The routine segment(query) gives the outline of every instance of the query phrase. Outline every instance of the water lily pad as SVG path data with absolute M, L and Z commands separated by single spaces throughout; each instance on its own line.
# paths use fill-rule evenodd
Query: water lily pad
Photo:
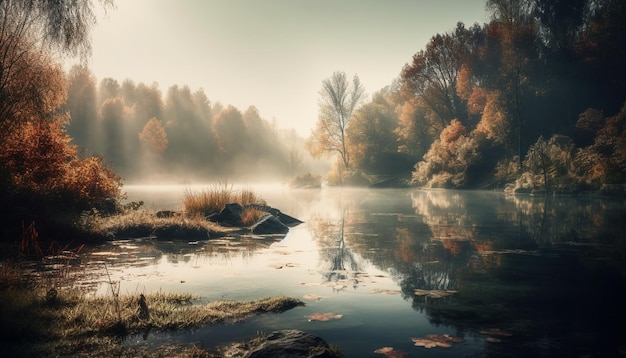
M 306 316 L 306 318 L 310 321 L 328 321 L 332 319 L 340 319 L 344 316 L 343 315 L 330 312 L 326 313 L 316 313 Z

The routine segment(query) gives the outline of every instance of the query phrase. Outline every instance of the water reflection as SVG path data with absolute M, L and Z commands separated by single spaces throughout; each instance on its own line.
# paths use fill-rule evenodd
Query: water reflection
M 116 279 L 126 283 L 126 291 L 180 290 L 203 295 L 208 300 L 219 298 L 244 299 L 276 294 L 298 297 L 314 293 L 325 299 L 307 303 L 306 312 L 337 312 L 346 315 L 341 321 L 312 326 L 300 311 L 254 321 L 246 332 L 253 336 L 258 329 L 299 328 L 319 334 L 344 350 L 348 356 L 371 356 L 375 349 L 391 345 L 413 356 L 448 354 L 452 356 L 612 356 L 624 351 L 625 324 L 618 317 L 626 317 L 626 245 L 624 241 L 626 205 L 623 200 L 604 198 L 562 198 L 508 197 L 501 193 L 424 190 L 398 190 L 336 189 L 289 191 L 277 190 L 260 194 L 273 206 L 306 222 L 283 238 L 236 237 L 207 241 L 159 241 L 143 239 L 116 241 L 94 249 L 92 264 L 100 268 L 105 261 Z M 465 342 L 445 351 L 413 347 L 410 338 L 424 336 L 431 333 L 465 337 Z M 495 328 L 512 333 L 511 337 L 499 337 L 502 343 L 489 343 L 481 330 Z M 415 294 L 416 290 L 457 291 L 451 295 L 439 298 Z M 208 328 L 202 340 L 210 344 L 216 328 Z
M 426 314 L 434 325 L 452 326 L 461 331 L 476 334 L 486 327 L 496 327 L 514 332 L 516 337 L 509 340 L 517 345 L 515 352 L 501 346 L 487 346 L 495 354 L 516 356 L 522 353 L 561 356 L 565 353 L 599 355 L 623 352 L 624 323 L 614 317 L 626 317 L 625 275 L 624 214 L 624 202 L 618 200 L 590 198 L 557 198 L 507 197 L 498 193 L 435 191 L 412 191 L 411 201 L 417 220 L 410 220 L 400 213 L 376 213 L 361 211 L 362 219 L 353 221 L 350 225 L 368 233 L 346 231 L 347 245 L 356 253 L 393 274 L 404 294 L 415 309 Z M 438 300 L 413 294 L 417 290 L 457 290 L 459 294 Z

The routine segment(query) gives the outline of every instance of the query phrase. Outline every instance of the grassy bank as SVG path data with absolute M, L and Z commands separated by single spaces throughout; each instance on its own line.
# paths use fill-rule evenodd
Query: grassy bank
M 284 297 L 263 298 L 255 301 L 222 301 L 201 305 L 193 304 L 194 297 L 186 294 L 161 293 L 127 296 L 89 297 L 71 290 L 32 290 L 5 288 L 0 291 L 0 299 L 3 303 L 0 309 L 0 317 L 3 323 L 0 328 L 0 340 L 7 356 L 35 356 L 44 357 L 67 356 L 168 356 L 172 354 L 186 356 L 220 356 L 217 352 L 211 353 L 194 347 L 166 346 L 150 350 L 144 347 L 136 347 L 122 344 L 125 337 L 155 331 L 184 330 L 207 324 L 239 321 L 258 314 L 273 312 L 282 312 L 304 304 L 300 300 Z
M 223 185 L 198 193 L 186 192 L 181 212 L 159 212 L 140 210 L 141 202 L 128 204 L 122 212 L 115 215 L 103 215 L 95 209 L 84 213 L 75 223 L 76 229 L 85 235 L 61 244 L 39 231 L 35 223 L 24 225 L 16 241 L 2 247 L 3 256 L 0 265 L 0 344 L 3 348 L 3 355 L 15 357 L 25 356 L 50 357 L 67 356 L 178 357 L 221 357 L 217 351 L 210 352 L 194 346 L 165 343 L 157 348 L 146 345 L 131 345 L 123 343 L 127 338 L 149 332 L 186 330 L 204 325 L 239 321 L 258 314 L 285 311 L 304 304 L 299 300 L 286 297 L 272 297 L 249 301 L 220 301 L 203 305 L 195 304 L 197 298 L 187 294 L 163 293 L 120 295 L 111 282 L 111 291 L 106 297 L 91 297 L 76 288 L 56 289 L 50 287 L 71 287 L 73 264 L 87 240 L 104 240 L 112 238 L 160 237 L 168 239 L 202 240 L 241 232 L 242 228 L 226 228 L 206 220 L 205 215 L 221 211 L 226 203 L 265 204 L 256 194 L 246 190 L 235 192 Z M 63 267 L 55 274 L 39 267 L 39 263 L 50 258 L 67 258 L 58 264 Z M 247 211 L 242 214 L 242 222 L 255 220 L 262 212 Z

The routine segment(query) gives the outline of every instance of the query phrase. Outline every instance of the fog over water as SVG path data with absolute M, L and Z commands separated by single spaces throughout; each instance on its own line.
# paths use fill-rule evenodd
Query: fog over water
M 281 314 L 263 315 L 241 323 L 206 327 L 190 332 L 163 335 L 156 333 L 132 339 L 127 344 L 158 344 L 165 339 L 199 344 L 205 347 L 252 338 L 259 330 L 268 333 L 275 329 L 298 328 L 318 335 L 341 348 L 348 357 L 374 356 L 374 350 L 390 346 L 411 356 L 568 356 L 589 353 L 612 354 L 619 351 L 623 326 L 615 317 L 624 315 L 626 284 L 626 252 L 622 239 L 626 206 L 620 199 L 583 197 L 543 198 L 524 196 L 510 197 L 498 192 L 400 189 L 331 188 L 294 190 L 281 185 L 238 185 L 232 187 L 256 190 L 270 205 L 305 221 L 284 236 L 263 237 L 248 235 L 201 240 L 134 239 L 119 240 L 91 249 L 94 270 L 101 272 L 104 260 L 113 278 L 121 282 L 122 292 L 135 293 L 160 291 L 189 292 L 200 296 L 199 303 L 223 299 L 253 299 L 275 294 L 301 298 L 307 305 Z M 128 186 L 129 200 L 144 199 L 149 209 L 177 208 L 184 189 L 200 190 L 208 185 L 175 185 L 171 186 Z M 464 339 L 450 348 L 427 349 L 413 346 L 413 338 L 447 334 Z M 329 312 L 342 317 L 325 322 L 311 321 L 306 316 Z M 482 333 L 497 328 L 507 335 Z M 100 292 L 106 294 L 106 283 L 101 283 Z

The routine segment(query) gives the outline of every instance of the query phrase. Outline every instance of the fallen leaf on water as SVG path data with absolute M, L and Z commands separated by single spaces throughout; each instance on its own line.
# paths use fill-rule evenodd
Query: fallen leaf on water
M 333 319 L 340 319 L 344 316 L 340 314 L 336 314 L 329 312 L 327 313 L 316 313 L 306 316 L 306 318 L 310 321 L 327 321 Z
M 487 329 L 479 331 L 481 334 L 495 336 L 502 336 L 509 337 L 513 335 L 509 332 L 504 331 L 498 328 L 489 328 L 491 329 Z
M 383 347 L 374 351 L 374 353 L 381 354 L 385 354 L 385 355 L 390 352 L 394 350 L 392 347 Z
M 457 337 L 453 337 L 447 334 L 441 335 L 431 334 L 426 336 L 426 338 L 411 338 L 415 346 L 422 346 L 426 348 L 432 348 L 437 347 L 448 348 L 452 347 L 452 343 L 459 343 L 464 341 L 463 338 Z
M 390 295 L 399 294 L 402 292 L 400 290 L 382 289 L 373 289 L 371 293 L 376 294 L 385 293 Z
M 451 343 L 460 343 L 464 341 L 464 339 L 460 337 L 454 337 L 447 334 L 441 335 L 431 334 L 426 336 L 426 338 L 433 340 L 433 341 Z
M 413 341 L 415 346 L 421 346 L 427 348 L 433 348 L 437 346 L 437 343 L 431 340 L 423 338 L 412 338 L 411 340 Z
M 383 347 L 374 351 L 374 353 L 381 354 L 391 358 L 403 358 L 407 356 L 406 352 L 396 350 L 392 347 Z
M 312 294 L 305 294 L 303 297 L 303 298 L 311 300 L 319 300 L 323 299 L 323 297 L 316 294 L 310 293 Z

